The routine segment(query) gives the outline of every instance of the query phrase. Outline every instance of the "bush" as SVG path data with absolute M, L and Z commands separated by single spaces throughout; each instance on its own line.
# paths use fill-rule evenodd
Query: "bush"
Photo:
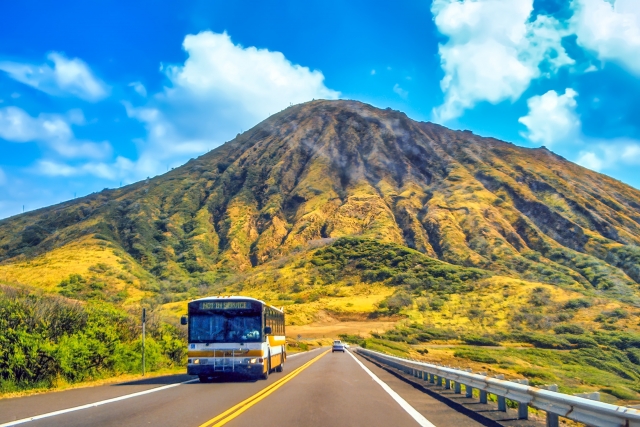
M 94 302 L 81 305 L 76 302 L 57 296 L 35 294 L 6 287 L 0 287 L 0 381 L 2 390 L 20 390 L 38 386 L 51 387 L 60 379 L 72 383 L 124 372 L 138 372 L 140 368 L 140 345 L 137 319 L 104 303 Z M 184 363 L 186 356 L 186 338 L 184 329 L 156 322 L 151 318 L 147 323 L 148 337 L 147 356 L 149 370 Z
M 572 348 L 571 344 L 565 339 L 561 337 L 551 335 L 547 335 L 532 333 L 526 333 L 517 335 L 518 338 L 524 342 L 531 343 L 535 348 L 552 349 L 568 349 Z
M 340 334 L 339 337 L 342 340 L 348 343 L 354 344 L 362 346 L 362 345 L 365 341 L 366 340 L 362 337 L 358 335 L 346 334 Z
M 616 386 L 600 389 L 600 391 L 611 395 L 619 399 L 628 400 L 637 400 L 639 395 L 635 392 L 623 387 Z
M 573 324 L 562 324 L 564 325 L 559 325 L 554 328 L 554 332 L 559 335 L 562 334 L 567 334 L 580 335 L 585 333 L 585 331 L 581 326 Z
M 496 364 L 500 362 L 492 356 L 471 350 L 458 350 L 454 352 L 454 357 L 463 358 L 482 363 Z
M 525 367 L 516 369 L 518 373 L 529 379 L 534 378 L 546 381 L 553 381 L 557 379 L 554 375 L 543 369 L 530 367 Z
M 386 305 L 390 313 L 397 313 L 404 308 L 412 305 L 412 299 L 410 295 L 405 292 L 398 292 L 386 299 Z
M 629 360 L 633 363 L 637 365 L 640 365 L 640 349 L 635 348 L 631 348 L 626 351 L 626 355 Z
M 578 348 L 583 348 L 598 347 L 598 343 L 592 338 L 579 335 L 564 335 L 563 338 L 565 338 L 568 342 L 572 344 Z
M 589 300 L 580 298 L 578 299 L 573 299 L 568 301 L 564 306 L 565 309 L 573 309 L 588 308 L 592 306 L 592 304 Z
M 492 338 L 473 335 L 468 335 L 463 337 L 463 340 L 466 344 L 480 346 L 499 346 L 501 343 L 497 342 Z

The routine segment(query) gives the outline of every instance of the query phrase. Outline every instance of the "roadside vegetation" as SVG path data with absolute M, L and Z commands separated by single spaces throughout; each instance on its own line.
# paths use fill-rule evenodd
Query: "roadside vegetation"
M 308 350 L 341 333 L 356 338 L 361 345 L 387 353 L 498 372 L 517 377 L 527 376 L 533 383 L 553 382 L 570 391 L 603 390 L 611 400 L 634 401 L 639 390 L 640 339 L 636 334 L 640 310 L 633 305 L 583 287 L 568 287 L 523 280 L 489 271 L 446 263 L 395 243 L 365 238 L 333 239 L 247 271 L 224 275 L 214 282 L 171 281 L 160 279 L 150 282 L 129 263 L 114 262 L 108 245 L 93 254 L 93 263 L 66 274 L 60 274 L 47 293 L 4 287 L 0 296 L 0 339 L 4 350 L 1 368 L 2 391 L 54 386 L 140 371 L 139 305 L 147 307 L 152 316 L 148 337 L 148 370 L 183 366 L 186 349 L 184 330 L 177 326 L 178 318 L 186 312 L 186 302 L 198 296 L 240 294 L 254 297 L 285 308 L 291 352 Z M 47 262 L 56 262 L 55 252 Z
M 132 315 L 107 303 L 96 301 L 82 303 L 62 297 L 2 286 L 0 290 L 0 394 L 38 388 L 43 389 L 98 379 L 120 374 L 141 372 L 141 338 L 139 321 Z M 185 330 L 177 326 L 151 318 L 147 323 L 146 354 L 146 370 L 151 371 L 184 365 L 186 356 Z

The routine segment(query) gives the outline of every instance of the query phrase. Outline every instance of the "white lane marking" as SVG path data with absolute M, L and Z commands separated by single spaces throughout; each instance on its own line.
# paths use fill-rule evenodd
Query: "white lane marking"
M 370 375 L 372 379 L 380 385 L 402 408 L 422 427 L 434 427 L 436 426 L 429 421 L 385 383 L 381 380 L 349 351 L 347 353 L 357 362 L 364 371 Z
M 59 415 L 80 410 L 87 409 L 131 398 L 172 388 L 180 385 L 198 381 L 198 379 L 195 379 L 179 383 L 171 384 L 147 390 L 97 402 L 74 407 L 57 411 L 47 413 L 1 424 L 0 427 L 6 427 L 13 426 L 25 423 Z

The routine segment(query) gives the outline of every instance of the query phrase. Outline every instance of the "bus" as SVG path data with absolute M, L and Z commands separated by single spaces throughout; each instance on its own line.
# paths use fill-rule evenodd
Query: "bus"
M 201 382 L 208 382 L 219 377 L 235 375 L 266 379 L 272 371 L 283 372 L 286 356 L 285 325 L 283 310 L 268 305 L 262 301 L 253 298 L 238 296 L 220 296 L 197 299 L 188 303 L 188 316 L 182 316 L 181 323 L 188 326 L 188 355 L 187 374 L 198 376 Z

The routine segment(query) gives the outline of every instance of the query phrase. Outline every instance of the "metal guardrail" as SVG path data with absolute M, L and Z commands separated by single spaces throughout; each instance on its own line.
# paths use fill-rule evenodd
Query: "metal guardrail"
M 590 426 L 605 427 L 640 427 L 640 411 L 636 409 L 604 403 L 586 398 L 568 395 L 527 385 L 525 380 L 518 382 L 505 380 L 498 377 L 491 377 L 484 374 L 474 374 L 467 371 L 430 364 L 392 356 L 361 348 L 355 348 L 356 352 L 384 364 L 388 365 L 431 383 L 440 385 L 448 389 L 454 388 L 454 393 L 461 393 L 464 384 L 467 397 L 473 397 L 473 388 L 478 389 L 481 403 L 487 403 L 487 393 L 496 395 L 498 399 L 498 410 L 507 411 L 506 399 L 518 402 L 518 418 L 523 419 L 528 418 L 528 406 L 547 412 L 547 426 L 554 427 L 559 425 L 558 416 L 584 423 Z

